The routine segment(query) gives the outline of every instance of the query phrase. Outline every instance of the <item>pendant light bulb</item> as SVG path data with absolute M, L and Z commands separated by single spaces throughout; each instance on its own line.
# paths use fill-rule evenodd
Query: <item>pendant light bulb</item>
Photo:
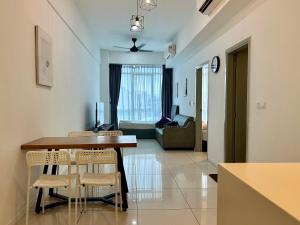
M 139 4 L 141 9 L 148 11 L 150 11 L 157 7 L 157 0 L 140 0 L 140 3 Z

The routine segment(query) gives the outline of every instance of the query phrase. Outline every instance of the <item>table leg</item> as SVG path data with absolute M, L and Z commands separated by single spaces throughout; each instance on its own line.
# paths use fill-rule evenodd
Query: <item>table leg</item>
M 124 168 L 122 156 L 120 148 L 115 148 L 116 152 L 117 152 L 118 166 L 118 170 L 121 174 L 121 185 L 122 193 L 123 207 L 122 207 L 125 211 L 128 207 L 127 196 L 128 191 L 128 187 L 127 183 L 126 176 Z
M 52 165 L 52 168 L 51 175 L 56 175 L 57 169 L 57 165 Z M 49 188 L 49 194 L 52 198 L 53 197 L 54 189 L 53 188 Z M 55 149 L 55 151 L 60 151 L 57 149 Z
M 35 211 L 36 213 L 40 213 L 41 209 L 41 203 L 43 192 L 42 188 L 39 188 L 39 191 L 36 203 Z M 43 170 L 43 174 L 47 174 L 48 172 L 48 167 L 50 166 L 46 165 L 45 165 Z M 48 149 L 48 151 L 52 151 L 52 149 Z
M 57 165 L 52 165 L 52 169 L 51 173 L 52 175 L 56 175 L 57 167 Z M 54 189 L 53 188 L 49 188 L 49 195 L 52 196 L 53 196 L 54 192 Z

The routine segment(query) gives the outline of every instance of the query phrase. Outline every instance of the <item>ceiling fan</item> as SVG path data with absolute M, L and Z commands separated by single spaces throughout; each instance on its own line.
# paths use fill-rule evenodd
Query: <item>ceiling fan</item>
M 130 50 L 130 52 L 154 52 L 150 50 L 145 50 L 141 49 L 145 46 L 146 46 L 146 44 L 142 44 L 138 46 L 136 46 L 137 38 L 132 38 L 133 46 L 130 48 L 118 46 L 114 46 L 115 48 L 126 49 Z

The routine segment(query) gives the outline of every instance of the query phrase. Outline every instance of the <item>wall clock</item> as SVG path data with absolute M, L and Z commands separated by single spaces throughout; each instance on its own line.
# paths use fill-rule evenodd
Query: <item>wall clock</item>
M 220 67 L 220 60 L 219 56 L 214 56 L 211 63 L 211 69 L 213 73 L 217 73 L 219 71 Z

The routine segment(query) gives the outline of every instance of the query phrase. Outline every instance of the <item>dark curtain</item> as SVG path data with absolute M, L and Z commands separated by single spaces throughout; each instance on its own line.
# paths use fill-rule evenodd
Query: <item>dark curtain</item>
M 111 123 L 116 131 L 118 128 L 118 114 L 117 110 L 119 99 L 120 92 L 121 78 L 121 73 L 122 65 L 116 64 L 110 64 L 109 67 L 109 82 L 110 102 L 110 117 Z
M 171 109 L 173 102 L 173 69 L 169 68 L 166 68 L 164 64 L 163 69 L 162 88 L 162 116 L 170 118 L 171 116 Z

